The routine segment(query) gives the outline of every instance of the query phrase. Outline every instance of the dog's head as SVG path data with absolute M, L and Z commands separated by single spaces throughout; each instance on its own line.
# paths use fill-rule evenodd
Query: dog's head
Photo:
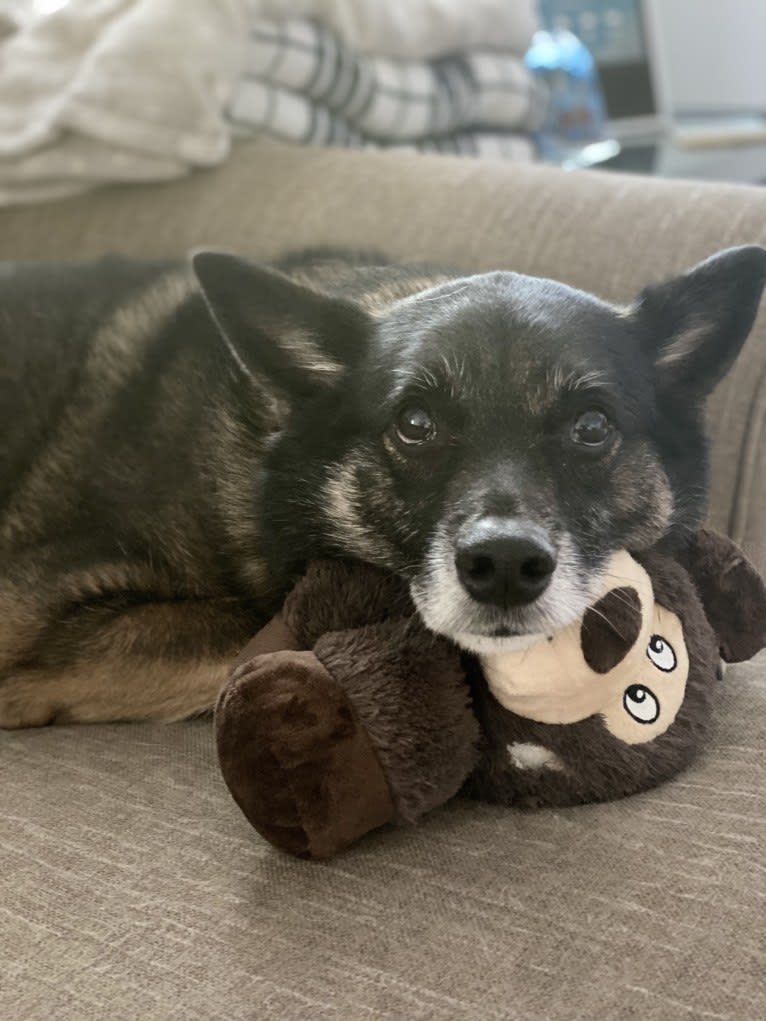
M 735 359 L 752 325 L 766 278 L 766 250 L 745 247 L 722 252 L 681 276 L 645 290 L 631 307 L 619 308 L 557 282 L 505 272 L 453 279 L 370 314 L 354 303 L 318 294 L 286 277 L 224 254 L 197 253 L 193 264 L 209 306 L 242 374 L 252 382 L 252 401 L 270 400 L 279 417 L 254 496 L 276 561 L 283 564 L 334 553 L 361 558 L 398 572 L 408 580 L 415 603 L 428 626 L 476 652 L 492 652 L 537 633 L 556 629 L 583 614 L 608 559 L 617 548 L 639 551 L 698 527 L 705 510 L 707 459 L 703 422 L 704 401 Z

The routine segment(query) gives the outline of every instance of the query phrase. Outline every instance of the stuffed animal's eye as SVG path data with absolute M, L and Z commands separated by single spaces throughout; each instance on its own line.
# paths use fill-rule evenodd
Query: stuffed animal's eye
M 437 434 L 437 427 L 432 415 L 427 408 L 413 404 L 404 406 L 398 414 L 395 425 L 396 435 L 400 442 L 406 446 L 422 445 L 435 439 Z
M 677 659 L 673 648 L 662 636 L 655 634 L 651 638 L 647 647 L 647 655 L 656 668 L 664 672 L 672 672 L 676 667 L 677 663 Z
M 613 434 L 613 427 L 606 415 L 598 410 L 588 410 L 579 416 L 573 424 L 570 435 L 573 442 L 578 445 L 595 449 L 605 446 Z
M 632 685 L 624 692 L 623 704 L 629 715 L 639 723 L 648 724 L 655 722 L 659 716 L 660 708 L 658 700 L 648 688 L 640 685 Z

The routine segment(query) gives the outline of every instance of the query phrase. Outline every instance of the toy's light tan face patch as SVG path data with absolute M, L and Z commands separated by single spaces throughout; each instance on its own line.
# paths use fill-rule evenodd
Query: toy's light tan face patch
M 683 701 L 689 670 L 689 659 L 680 620 L 676 615 L 660 606 L 655 605 L 652 633 L 640 659 L 633 662 L 630 677 L 622 676 L 623 684 L 617 698 L 611 698 L 601 713 L 607 728 L 615 737 L 629 744 L 645 743 L 665 732 L 673 722 Z
M 524 650 L 482 657 L 481 661 L 490 690 L 501 704 L 516 714 L 539 722 L 561 724 L 573 723 L 603 712 L 619 698 L 629 681 L 623 682 L 623 678 L 635 675 L 635 664 L 644 658 L 644 649 L 651 635 L 653 596 L 650 579 L 642 567 L 626 552 L 614 554 L 604 579 L 602 596 L 583 619 L 558 632 L 549 640 L 543 640 Z M 622 638 L 606 657 L 594 657 L 598 647 L 611 636 Z M 611 621 L 613 612 L 627 607 L 632 622 L 637 613 L 641 617 L 627 630 L 621 612 Z M 587 659 L 583 647 L 583 628 L 585 624 L 585 647 L 592 647 Z M 613 592 L 616 599 L 605 602 L 604 598 Z
M 614 556 L 605 580 L 605 596 L 614 595 L 614 600 L 598 600 L 591 615 L 558 633 L 552 638 L 519 652 L 482 657 L 482 665 L 490 690 L 501 704 L 519 716 L 549 724 L 569 724 L 599 714 L 614 737 L 630 745 L 651 741 L 670 728 L 683 701 L 689 670 L 689 660 L 679 617 L 655 603 L 651 583 L 644 569 L 624 551 Z M 604 656 L 596 654 L 611 630 L 624 640 Z M 627 629 L 622 608 L 630 611 L 631 619 L 640 612 L 640 625 Z

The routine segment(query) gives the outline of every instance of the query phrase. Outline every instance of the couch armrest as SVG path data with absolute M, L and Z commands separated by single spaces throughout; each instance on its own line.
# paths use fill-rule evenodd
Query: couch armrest
M 0 211 L 0 258 L 84 258 L 110 250 L 139 255 L 176 254 L 203 243 L 269 257 L 286 249 L 317 244 L 377 248 L 395 258 L 440 260 L 466 269 L 506 268 L 555 277 L 618 301 L 627 301 L 647 282 L 681 270 L 721 248 L 740 243 L 766 243 L 766 190 L 585 172 L 567 173 L 552 168 L 409 154 L 244 145 L 223 167 L 176 182 L 145 186 L 117 187 L 62 202 Z M 712 524 L 740 541 L 761 568 L 766 567 L 766 449 L 762 433 L 766 419 L 766 313 L 762 310 L 744 353 L 711 402 L 709 416 L 713 445 Z

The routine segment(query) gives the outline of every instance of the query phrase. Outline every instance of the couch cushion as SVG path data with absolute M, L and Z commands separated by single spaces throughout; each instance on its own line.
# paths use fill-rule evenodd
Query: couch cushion
M 458 800 L 414 829 L 382 831 L 330 864 L 308 864 L 288 859 L 264 845 L 239 814 L 216 772 L 210 720 L 167 726 L 100 726 L 0 733 L 0 1017 L 5 1021 L 105 1021 L 274 1018 L 349 1021 L 365 1019 L 513 1019 L 518 1021 L 752 1019 L 766 1015 L 762 971 L 763 821 L 765 688 L 760 680 L 766 658 L 730 671 L 721 687 L 717 732 L 708 751 L 687 773 L 658 790 L 617 803 L 527 814 Z

